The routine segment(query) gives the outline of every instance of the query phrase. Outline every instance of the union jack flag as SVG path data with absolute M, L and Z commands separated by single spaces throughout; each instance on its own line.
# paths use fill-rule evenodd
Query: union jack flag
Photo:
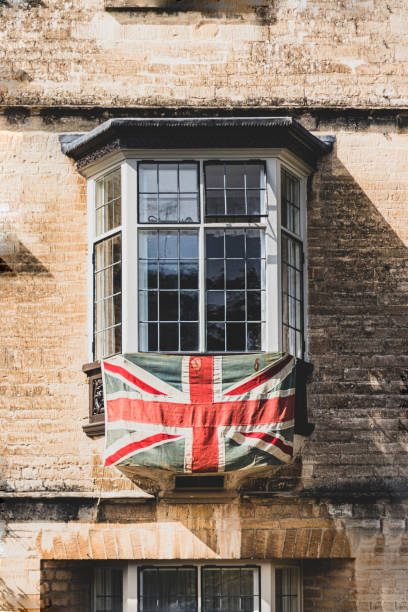
M 115 465 L 120 467 L 143 466 L 167 469 L 179 473 L 196 473 L 223 472 L 290 461 L 293 453 L 294 415 L 296 376 L 295 358 L 283 353 L 211 356 L 191 355 L 163 355 L 142 353 L 120 355 L 104 360 L 102 364 L 106 418 L 106 443 L 105 466 Z

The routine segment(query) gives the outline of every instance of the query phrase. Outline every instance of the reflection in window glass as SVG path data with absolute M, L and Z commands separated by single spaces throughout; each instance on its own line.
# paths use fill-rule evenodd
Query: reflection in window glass
M 282 177 L 281 187 L 282 197 L 282 226 L 295 234 L 300 235 L 300 181 L 295 177 L 285 170 L 282 170 Z
M 95 218 L 96 234 L 98 236 L 121 225 L 121 171 L 117 169 L 97 181 L 96 182 Z
M 303 354 L 303 295 L 302 244 L 296 240 L 282 232 L 282 320 L 283 350 L 297 357 L 302 358 Z
M 160 163 L 144 162 L 138 165 L 139 187 L 138 191 L 139 213 L 139 223 L 155 223 L 159 222 L 170 223 L 190 223 L 199 221 L 199 199 L 198 166 L 196 162 L 186 163 L 176 163 L 164 162 Z
M 140 351 L 198 351 L 199 312 L 198 261 L 198 232 L 194 230 L 140 230 L 139 235 L 139 321 Z
M 94 357 L 96 360 L 121 352 L 122 297 L 121 292 L 121 234 L 117 234 L 96 244 L 94 252 L 94 341 Z
M 294 567 L 275 569 L 275 578 L 276 582 L 275 586 L 276 600 L 276 612 L 298 612 L 298 585 L 299 577 L 298 568 Z
M 236 229 L 232 230 L 212 229 L 206 231 L 206 319 L 207 351 L 250 351 L 261 350 L 262 327 L 264 320 L 265 278 L 265 264 L 263 242 L 263 231 L 256 229 Z
M 260 602 L 259 591 L 259 568 L 205 567 L 202 570 L 202 608 L 203 612 L 220 612 L 245 611 L 252 612 L 259 609 Z
M 172 611 L 176 612 L 195 612 L 197 609 L 197 572 L 196 568 L 188 567 L 165 567 L 155 568 L 141 568 L 139 576 L 139 604 L 138 608 L 140 612 L 168 612 Z
M 119 568 L 95 567 L 94 582 L 95 588 L 94 592 L 95 596 L 95 612 L 122 612 L 122 570 Z
M 253 215 L 258 216 L 265 213 L 265 165 L 261 162 L 217 162 L 208 162 L 204 164 L 206 197 L 206 215 L 211 217 L 224 216 L 248 216 Z
M 287 171 L 283 169 L 281 183 L 282 199 L 282 235 L 281 250 L 282 272 L 282 330 L 283 350 L 299 358 L 303 358 L 303 319 L 304 315 L 303 308 L 303 246 L 301 240 L 296 238 L 292 234 L 300 236 L 300 181 Z

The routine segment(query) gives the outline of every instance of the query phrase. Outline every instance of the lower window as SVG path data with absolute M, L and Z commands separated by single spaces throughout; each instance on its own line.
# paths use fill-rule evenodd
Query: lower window
M 137 612 L 300 612 L 300 572 L 297 566 L 277 567 L 270 563 L 263 562 L 258 565 L 172 565 L 138 566 L 130 564 L 122 569 L 105 567 L 95 568 L 94 595 L 94 612 L 120 612 L 124 611 L 123 601 L 132 600 L 132 609 L 136 611 L 134 605 L 137 600 Z M 126 580 L 121 579 L 126 573 Z M 124 590 L 121 583 L 125 584 Z

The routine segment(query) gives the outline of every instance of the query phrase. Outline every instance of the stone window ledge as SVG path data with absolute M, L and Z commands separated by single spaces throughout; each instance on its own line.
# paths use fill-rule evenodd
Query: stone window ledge
M 95 362 L 84 364 L 82 368 L 83 372 L 87 375 L 89 388 L 89 422 L 83 426 L 84 432 L 91 437 L 100 436 L 105 434 L 105 425 L 104 412 L 103 393 L 102 376 L 100 362 L 96 360 Z
M 154 500 L 155 496 L 141 490 L 137 491 L 132 490 L 128 491 L 125 490 L 121 491 L 89 492 L 83 491 L 79 492 L 63 491 L 58 492 L 56 491 L 51 492 L 43 491 L 13 492 L 0 492 L 0 500 L 14 499 L 45 499 L 50 500 L 59 499 L 82 500 L 98 500 L 108 502 L 126 503 L 130 501 L 145 501 Z

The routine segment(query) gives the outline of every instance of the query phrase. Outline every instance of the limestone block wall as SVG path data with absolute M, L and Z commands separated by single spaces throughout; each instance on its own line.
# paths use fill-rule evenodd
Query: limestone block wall
M 408 102 L 407 71 L 407 30 L 408 8 L 404 0 L 355 0 L 331 2 L 324 0 L 272 0 L 268 2 L 225 0 L 206 2 L 195 0 L 189 3 L 189 10 L 172 13 L 144 11 L 105 11 L 104 0 L 35 2 L 31 0 L 9 0 L 0 6 L 0 44 L 4 61 L 0 84 L 0 104 L 19 105 L 164 106 L 213 107 L 238 106 L 310 106 L 405 107 Z
M 360 489 L 400 493 L 407 488 L 407 396 L 404 381 L 408 368 L 406 353 L 407 318 L 407 135 L 392 123 L 358 131 L 326 122 L 320 130 L 336 134 L 335 149 L 321 163 L 310 184 L 308 223 L 308 351 L 316 369 L 309 390 L 310 418 L 317 428 L 303 450 L 298 484 L 315 492 L 337 489 L 347 494 Z M 4 119 L 0 140 L 0 266 L 2 285 L 0 331 L 0 408 L 3 427 L 0 482 L 4 492 L 95 491 L 127 488 L 129 483 L 112 468 L 102 469 L 103 439 L 91 440 L 81 431 L 88 418 L 87 384 L 80 367 L 87 361 L 86 344 L 88 331 L 86 261 L 87 243 L 85 181 L 60 150 L 57 135 L 62 128 L 89 127 L 89 118 L 40 129 L 41 119 L 33 117 L 30 122 L 10 125 Z
M 19 507 L 13 502 L 2 504 L 1 519 L 8 519 L 2 538 L 2 555 L 0 589 L 0 604 L 3 610 L 32 611 L 43 610 L 88 610 L 93 562 L 112 564 L 159 559 L 206 560 L 211 563 L 218 559 L 268 560 L 298 560 L 303 574 L 304 610 L 353 612 L 405 610 L 408 599 L 408 538 L 406 530 L 407 503 L 335 503 L 327 499 L 301 500 L 278 495 L 268 499 L 253 498 L 226 504 L 178 504 L 174 502 L 159 503 L 87 505 L 83 502 L 55 501 L 47 504 L 27 501 Z

